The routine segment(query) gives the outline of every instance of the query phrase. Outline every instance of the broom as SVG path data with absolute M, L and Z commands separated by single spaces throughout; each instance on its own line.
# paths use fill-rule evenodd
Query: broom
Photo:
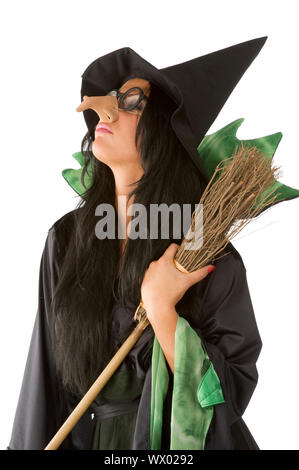
M 273 205 L 278 195 L 273 188 L 275 182 L 278 177 L 278 167 L 271 167 L 271 161 L 255 147 L 246 148 L 242 143 L 240 148 L 235 147 L 234 154 L 218 164 L 211 179 L 205 189 L 199 203 L 192 215 L 191 225 L 176 253 L 174 260 L 175 267 L 185 273 L 192 272 L 218 259 L 217 255 L 223 250 L 232 238 L 263 210 Z M 45 448 L 45 450 L 53 450 L 57 449 L 70 432 L 122 362 L 149 324 L 143 303 L 141 299 L 134 315 L 133 320 L 138 322 L 135 328 L 64 423 Z M 196 231 L 198 222 L 203 223 L 201 232 L 205 236 L 199 235 Z

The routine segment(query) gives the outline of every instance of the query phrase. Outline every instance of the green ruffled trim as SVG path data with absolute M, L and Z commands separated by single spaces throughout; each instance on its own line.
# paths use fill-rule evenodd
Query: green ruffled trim
M 203 450 L 207 433 L 213 416 L 213 406 L 225 402 L 219 379 L 210 360 L 199 336 L 185 318 L 178 316 L 175 335 L 175 362 L 174 369 L 171 420 L 171 436 L 170 449 L 177 450 Z M 152 377 L 150 450 L 161 449 L 163 405 L 167 392 L 169 379 L 165 356 L 155 335 L 152 358 Z
M 200 404 L 204 409 L 204 407 L 213 406 L 225 402 L 222 391 L 221 385 L 217 374 L 212 363 L 210 361 L 210 365 L 207 371 L 203 377 L 198 387 L 197 392 L 197 398 Z
M 218 163 L 232 155 L 236 145 L 240 145 L 242 141 L 247 146 L 256 146 L 259 150 L 267 155 L 269 159 L 273 157 L 276 150 L 282 137 L 282 133 L 280 132 L 259 138 L 247 140 L 240 140 L 235 136 L 238 129 L 245 119 L 241 118 L 230 123 L 214 133 L 210 135 L 206 135 L 202 140 L 197 149 L 199 156 L 202 160 L 208 175 L 211 178 Z M 90 162 L 88 166 L 88 174 L 85 174 L 84 181 L 86 188 L 82 183 L 81 179 L 84 162 L 84 158 L 81 152 L 77 152 L 71 155 L 80 165 L 80 169 L 66 169 L 62 171 L 62 175 L 72 188 L 81 196 L 91 186 L 93 179 L 93 172 Z M 282 201 L 299 197 L 299 190 L 290 187 L 276 181 L 272 188 L 276 188 L 275 194 L 277 195 L 275 204 Z

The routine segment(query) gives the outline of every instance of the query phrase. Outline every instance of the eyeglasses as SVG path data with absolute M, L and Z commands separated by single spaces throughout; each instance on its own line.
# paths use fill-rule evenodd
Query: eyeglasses
M 122 93 L 118 90 L 113 90 L 106 94 L 116 96 L 118 103 L 119 108 L 123 110 L 128 111 L 136 110 L 140 111 L 144 108 L 142 101 L 148 99 L 140 87 L 133 87 L 125 91 L 127 92 Z

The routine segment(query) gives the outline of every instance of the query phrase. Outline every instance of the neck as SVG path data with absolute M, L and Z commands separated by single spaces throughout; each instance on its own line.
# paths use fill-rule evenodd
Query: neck
M 125 239 L 121 238 L 120 240 L 122 252 L 123 252 L 128 237 L 127 232 L 127 227 L 132 217 L 127 215 L 128 209 L 134 201 L 136 195 L 132 195 L 132 196 L 128 202 L 128 196 L 131 191 L 138 185 L 136 184 L 131 184 L 138 181 L 142 177 L 143 173 L 143 169 L 139 166 L 137 167 L 135 162 L 133 166 L 127 163 L 126 162 L 126 166 L 121 168 L 122 169 L 116 168 L 112 169 L 114 174 L 115 184 L 115 202 L 117 211 L 122 221 L 125 221 Z
M 137 184 L 133 185 L 131 184 L 137 182 L 141 178 L 143 174 L 143 170 L 140 166 L 136 166 L 136 163 L 132 164 L 126 163 L 125 167 L 112 169 L 114 175 L 116 200 L 119 195 L 128 196 L 131 191 L 135 188 Z

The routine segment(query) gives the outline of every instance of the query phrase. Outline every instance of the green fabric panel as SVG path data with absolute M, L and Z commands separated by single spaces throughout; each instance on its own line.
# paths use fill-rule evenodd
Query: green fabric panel
M 171 435 L 170 450 L 200 450 L 204 449 L 206 436 L 213 416 L 213 405 L 224 402 L 222 391 L 219 379 L 198 335 L 185 318 L 178 316 L 175 334 L 175 359 L 171 417 Z M 160 449 L 161 442 L 163 411 L 163 404 L 168 388 L 169 379 L 164 352 L 155 336 L 152 357 L 152 390 L 151 413 L 151 449 Z
M 213 416 L 213 406 L 203 408 L 198 401 L 197 394 L 198 386 L 204 375 L 204 369 L 205 361 L 209 359 L 199 336 L 193 329 L 185 318 L 179 316 L 175 334 L 175 357 L 174 376 L 173 395 L 171 419 L 171 441 L 170 448 L 177 450 L 203 450 L 207 433 Z
M 163 418 L 163 404 L 168 391 L 169 377 L 165 359 L 163 351 L 158 341 L 156 335 L 153 342 L 152 361 L 152 372 L 151 395 L 151 406 L 150 429 L 150 449 L 153 450 L 161 449 L 162 430 Z
M 96 420 L 95 425 L 91 450 L 127 450 L 132 448 L 132 445 L 137 415 L 137 411 L 104 419 L 100 420 Z
M 137 415 L 137 410 L 115 416 L 99 419 L 95 416 L 95 422 L 91 447 L 94 450 L 126 450 L 132 448 L 133 439 Z M 100 397 L 110 403 L 121 403 L 125 401 L 130 402 L 141 396 L 144 384 L 144 378 L 138 377 L 135 370 L 117 370 L 96 397 Z

